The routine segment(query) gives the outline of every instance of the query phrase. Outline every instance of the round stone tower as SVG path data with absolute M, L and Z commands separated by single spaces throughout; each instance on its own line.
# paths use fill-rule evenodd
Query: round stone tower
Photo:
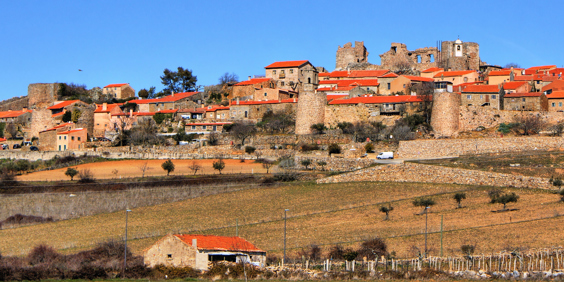
M 459 121 L 461 98 L 460 94 L 451 92 L 438 92 L 433 94 L 433 100 L 431 121 L 431 125 L 435 134 L 435 137 L 449 137 L 457 134 L 459 130 Z
M 318 72 L 314 67 L 310 66 L 300 71 L 300 82 L 303 87 L 303 92 L 300 92 L 298 96 L 296 121 L 295 128 L 295 133 L 299 135 L 311 134 L 312 132 L 311 125 L 319 123 L 324 123 L 325 117 L 325 108 L 327 103 L 326 92 L 316 92 L 318 84 Z

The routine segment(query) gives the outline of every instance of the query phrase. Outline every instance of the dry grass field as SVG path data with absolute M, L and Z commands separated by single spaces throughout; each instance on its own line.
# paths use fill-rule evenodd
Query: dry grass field
M 508 212 L 491 212 L 501 209 L 501 205 L 490 205 L 486 187 L 455 185 L 438 185 L 414 183 L 352 183 L 319 185 L 307 183 L 268 188 L 259 188 L 213 195 L 167 204 L 133 209 L 129 216 L 129 244 L 137 254 L 167 233 L 198 233 L 224 235 L 235 235 L 235 223 L 239 224 L 239 235 L 253 242 L 260 248 L 280 254 L 283 246 L 283 209 L 291 209 L 288 213 L 287 244 L 291 254 L 311 244 L 318 244 L 327 248 L 337 243 L 347 246 L 352 246 L 367 238 L 377 236 L 385 238 L 390 251 L 394 251 L 401 257 L 411 257 L 417 248 L 423 249 L 423 235 L 425 227 L 425 215 L 418 215 L 422 209 L 412 206 L 412 200 L 418 197 L 432 195 L 437 202 L 428 215 L 429 245 L 432 255 L 438 255 L 440 247 L 440 220 L 444 217 L 444 254 L 458 254 L 462 244 L 475 244 L 477 252 L 489 253 L 509 248 L 531 248 L 563 245 L 560 228 L 564 222 L 564 203 L 559 203 L 559 196 L 547 191 L 507 189 L 520 195 L 520 202 L 509 204 L 508 208 L 517 210 Z M 27 253 L 36 244 L 45 243 L 65 252 L 70 252 L 91 247 L 99 242 L 111 239 L 124 238 L 125 212 L 116 212 L 38 225 L 2 230 L 0 234 L 0 252 L 4 255 L 21 255 Z M 384 215 L 378 211 L 379 205 L 392 203 L 395 208 L 389 221 L 383 221 Z M 458 191 L 466 191 L 467 199 L 463 201 L 463 208 L 457 210 L 452 195 Z
M 79 170 L 88 169 L 93 173 L 94 178 L 99 179 L 142 177 L 142 172 L 139 167 L 147 162 L 148 168 L 145 173 L 145 176 L 165 176 L 167 172 L 162 169 L 161 164 L 166 160 L 121 160 L 119 161 L 98 162 L 78 165 L 73 167 Z M 170 175 L 192 175 L 193 171 L 188 168 L 195 161 L 200 165 L 201 169 L 197 174 L 217 174 L 218 172 L 212 168 L 212 163 L 217 160 L 208 159 L 203 160 L 173 160 L 176 169 Z M 252 160 L 248 160 L 242 163 L 240 160 L 224 159 L 225 164 L 225 168 L 221 173 L 265 173 L 266 171 L 260 163 L 256 163 Z M 21 181 L 52 181 L 71 180 L 65 174 L 66 168 L 62 169 L 43 171 L 18 176 L 17 179 Z M 117 174 L 112 173 L 113 170 L 117 170 Z

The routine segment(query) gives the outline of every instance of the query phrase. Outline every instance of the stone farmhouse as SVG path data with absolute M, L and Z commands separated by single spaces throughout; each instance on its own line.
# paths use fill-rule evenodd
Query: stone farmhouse
M 57 151 L 74 150 L 79 150 L 84 148 L 84 144 L 87 140 L 87 130 L 83 128 L 78 128 L 66 131 L 57 132 Z
M 297 61 L 290 61 L 276 62 L 269 65 L 265 67 L 266 73 L 266 77 L 271 79 L 276 80 L 278 89 L 279 88 L 296 91 L 300 93 L 304 90 L 301 85 L 305 78 L 304 71 L 311 71 L 316 68 L 308 61 L 306 60 L 301 60 Z
M 250 263 L 259 267 L 264 267 L 266 263 L 266 252 L 257 248 L 251 243 L 239 237 L 230 237 L 210 235 L 200 235 L 168 234 L 144 251 L 144 262 L 146 266 L 153 267 L 159 265 L 182 267 L 191 267 L 198 270 L 209 270 L 209 263 L 224 261 L 239 263 L 241 262 Z
M 109 95 L 109 96 L 117 99 L 121 99 L 134 98 L 136 93 L 134 89 L 127 83 L 122 83 L 120 84 L 110 84 L 105 86 L 102 90 L 102 94 Z

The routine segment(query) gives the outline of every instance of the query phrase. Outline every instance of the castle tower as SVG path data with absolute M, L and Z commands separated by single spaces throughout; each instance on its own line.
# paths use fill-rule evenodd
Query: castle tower
M 367 59 L 368 53 L 363 41 L 355 41 L 355 45 L 353 48 L 352 43 L 348 42 L 342 47 L 339 46 L 337 51 L 336 58 L 336 69 L 343 69 L 343 70 L 347 68 L 349 64 L 366 63 Z
M 326 92 L 317 92 L 316 90 L 318 86 L 318 71 L 313 67 L 309 66 L 301 71 L 303 71 L 303 81 L 300 81 L 303 91 L 299 93 L 297 107 L 297 111 L 295 129 L 295 133 L 299 135 L 312 134 L 311 125 L 319 123 L 324 123 L 325 117 L 325 108 L 327 103 Z
M 436 137 L 449 137 L 457 134 L 459 130 L 459 121 L 461 98 L 460 94 L 453 92 L 435 92 L 433 95 L 433 99 L 431 121 L 431 127 L 432 127 Z
M 454 71 L 459 70 L 478 70 L 480 66 L 481 62 L 479 55 L 479 44 L 472 42 L 464 42 L 459 39 L 455 41 L 443 41 L 441 44 L 441 50 L 442 66 L 445 70 L 450 69 Z

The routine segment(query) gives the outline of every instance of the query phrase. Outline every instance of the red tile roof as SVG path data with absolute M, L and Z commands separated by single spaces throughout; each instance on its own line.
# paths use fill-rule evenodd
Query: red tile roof
M 182 113 L 203 113 L 205 112 L 205 108 L 193 108 L 191 109 L 181 109 L 177 112 Z
M 328 102 L 334 100 L 346 97 L 348 97 L 348 95 L 346 94 L 340 95 L 342 94 L 333 95 L 329 94 L 328 96 L 327 94 L 327 100 Z
M 476 71 L 468 70 L 466 71 L 447 71 L 438 73 L 434 75 L 434 78 L 447 77 L 461 76 L 475 72 Z
M 80 100 L 67 100 L 69 101 L 64 101 L 47 108 L 48 109 L 50 110 L 61 109 L 72 104 L 77 103 L 75 102 L 80 102 Z
M 297 101 L 297 99 L 291 98 L 290 99 L 278 100 L 257 101 L 240 101 L 238 105 L 236 102 L 232 102 L 231 106 L 244 105 L 250 105 L 269 104 L 288 103 L 296 103 Z
M 530 97 L 539 97 L 543 94 L 539 92 L 531 92 L 529 93 L 509 93 L 504 95 L 504 98 L 513 98 Z
M 375 86 L 379 85 L 379 83 L 377 79 L 348 79 L 346 80 L 324 80 L 319 82 L 320 85 L 325 84 L 329 84 L 333 85 L 334 84 L 338 86 L 338 87 L 357 86 L 357 85 L 364 86 Z
M 70 131 L 59 132 L 56 134 L 68 134 L 78 132 L 85 130 L 87 129 L 84 128 L 75 128 L 77 129 L 68 130 Z
M 389 70 L 385 69 L 387 70 L 357 70 L 351 71 L 349 76 L 347 76 L 353 78 L 366 77 L 378 77 L 383 75 L 389 72 Z
M 321 77 L 330 76 L 330 73 L 319 73 L 318 76 Z
M 5 138 L 0 138 L 0 142 L 4 142 L 8 140 Z
M 392 72 L 393 73 L 389 73 L 382 76 L 379 78 L 393 78 L 398 77 L 400 76 L 396 74 Z
M 556 65 L 547 65 L 545 66 L 538 66 L 532 67 L 525 69 L 525 75 L 529 75 L 537 73 L 537 72 L 548 71 L 557 67 Z
M 505 90 L 512 90 L 517 89 L 517 88 L 527 84 L 527 82 L 525 81 L 513 81 L 511 82 L 507 82 L 503 84 L 504 91 Z
M 428 78 L 416 76 L 401 75 L 404 77 L 408 78 L 409 80 L 416 81 L 428 82 L 432 82 L 435 81 L 431 78 Z
M 511 70 L 499 70 L 497 71 L 490 71 L 488 75 L 491 76 L 509 76 L 511 72 Z
M 97 107 L 94 113 L 108 113 L 114 108 L 117 106 L 121 106 L 124 104 L 122 103 L 117 103 L 115 104 L 107 104 L 106 106 L 106 110 L 103 110 L 103 104 L 97 104 Z
M 138 100 L 130 100 L 129 103 L 141 104 L 158 103 L 171 102 L 175 102 L 182 99 L 187 98 L 196 94 L 200 92 L 184 92 L 182 93 L 176 93 L 173 95 L 166 96 L 161 98 L 152 99 Z
M 51 118 L 52 116 L 52 118 L 60 116 L 63 116 L 66 112 L 67 111 L 63 111 L 55 114 L 52 114 Z
M 231 108 L 228 106 L 211 106 L 211 108 L 206 107 L 206 112 L 214 112 L 218 110 L 228 110 Z
M 245 81 L 240 82 L 234 85 L 235 86 L 240 86 L 251 85 L 260 83 L 265 82 L 270 80 L 270 78 L 252 78 L 252 79 Z
M 465 88 L 464 88 L 462 92 L 465 93 L 498 93 L 500 89 L 499 89 L 498 85 L 470 85 Z
M 276 62 L 269 65 L 265 67 L 265 69 L 278 68 L 284 68 L 299 67 L 309 62 L 308 60 L 299 60 L 297 61 L 286 61 Z
M 434 67 L 421 71 L 421 73 L 430 73 L 440 71 L 444 71 L 444 69 L 443 68 Z
M 122 83 L 120 84 L 110 84 L 103 87 L 105 88 L 116 87 L 120 87 L 125 85 L 129 85 L 126 83 Z
M 398 96 L 380 96 L 358 97 L 347 99 L 340 99 L 329 102 L 329 105 L 348 104 L 357 104 L 361 103 L 366 104 L 371 104 L 394 103 L 400 103 L 417 102 L 421 102 L 424 100 L 420 96 L 404 95 Z
M 348 77 L 349 75 L 349 71 L 334 71 L 332 72 L 331 72 L 329 76 L 332 77 Z
M 534 79 L 533 75 L 517 75 L 514 77 L 514 81 L 530 81 Z
M 175 234 L 174 236 L 178 238 L 185 243 L 192 247 L 193 239 L 196 239 L 196 244 L 198 249 L 203 250 L 228 251 L 236 251 L 259 252 L 264 252 L 256 247 L 251 243 L 239 237 L 232 237 L 209 235 L 189 235 Z
M 564 68 L 556 68 L 554 69 L 549 71 L 549 74 L 557 77 L 560 73 L 564 74 Z
M 50 131 L 54 130 L 67 126 L 73 125 L 72 121 L 67 123 L 61 124 L 56 126 L 52 128 L 47 129 L 40 132 L 42 132 Z
M 551 99 L 563 99 L 564 97 L 564 91 L 555 91 L 550 94 L 546 96 L 548 97 L 546 98 Z
M 31 110 L 20 110 L 18 111 L 6 111 L 0 112 L 0 118 L 14 118 L 26 113 L 30 113 L 33 111 Z

